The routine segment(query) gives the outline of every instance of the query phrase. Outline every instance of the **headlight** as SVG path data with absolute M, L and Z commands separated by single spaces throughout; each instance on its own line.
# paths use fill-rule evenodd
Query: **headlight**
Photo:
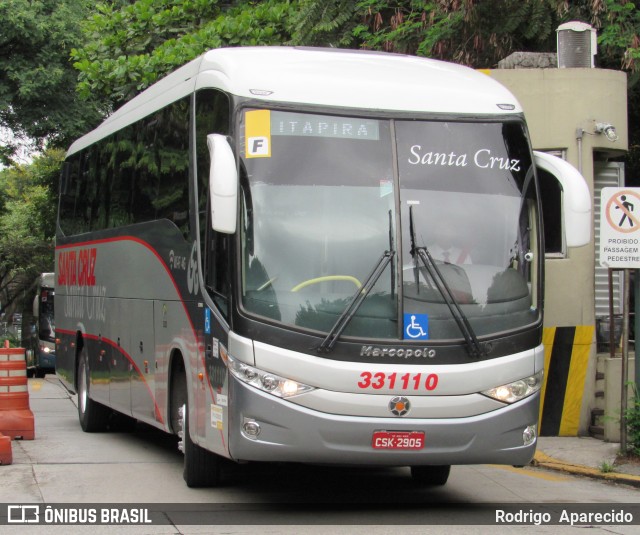
M 503 385 L 481 392 L 484 395 L 502 402 L 510 404 L 525 398 L 540 390 L 542 385 L 543 371 L 536 373 L 536 374 L 508 384 Z
M 314 387 L 280 376 L 270 372 L 266 372 L 243 363 L 226 354 L 226 360 L 228 368 L 232 375 L 241 381 L 263 391 L 281 398 L 285 398 L 297 395 L 314 390 Z

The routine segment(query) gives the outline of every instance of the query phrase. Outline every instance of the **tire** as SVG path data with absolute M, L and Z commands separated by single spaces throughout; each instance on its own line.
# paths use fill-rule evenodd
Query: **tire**
M 174 428 L 182 439 L 180 448 L 184 455 L 184 462 L 183 477 L 188 487 L 193 488 L 215 487 L 221 484 L 221 459 L 216 455 L 195 444 L 191 439 L 189 421 L 189 409 L 187 391 L 186 377 L 184 370 L 180 370 L 172 382 L 172 398 L 171 420 L 177 422 Z M 178 415 L 180 410 L 182 416 Z
M 428 486 L 444 486 L 449 478 L 451 466 L 449 465 L 439 465 L 435 466 L 411 466 L 411 474 L 413 481 L 421 485 Z
M 90 371 L 86 351 L 83 349 L 80 355 L 78 366 L 78 412 L 80 424 L 84 432 L 94 432 L 103 431 L 107 428 L 111 411 L 105 406 L 90 399 Z

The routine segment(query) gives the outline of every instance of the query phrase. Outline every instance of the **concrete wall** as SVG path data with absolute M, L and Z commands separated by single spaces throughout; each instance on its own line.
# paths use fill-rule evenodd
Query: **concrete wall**
M 627 80 L 624 72 L 596 69 L 506 69 L 485 71 L 491 76 L 510 89 L 516 96 L 524 108 L 534 150 L 564 150 L 568 161 L 581 171 L 588 183 L 593 196 L 594 174 L 594 160 L 623 155 L 628 149 L 627 118 Z M 593 239 L 589 245 L 568 250 L 565 258 L 546 258 L 545 320 L 545 338 L 551 341 L 545 351 L 554 384 L 546 384 L 546 408 L 560 411 L 558 425 L 546 425 L 559 434 L 587 434 L 594 394 L 596 346 L 595 341 L 595 287 L 594 268 L 596 253 Z M 600 122 L 615 124 L 619 139 L 613 143 L 595 132 L 595 124 Z M 557 330 L 565 337 L 559 344 L 556 328 L 569 330 Z M 557 347 L 558 353 L 555 357 L 559 362 L 555 366 L 553 352 Z M 556 416 L 547 414 L 547 420 L 555 421 Z M 545 434 L 544 417 L 541 432 Z M 567 342 L 567 334 L 574 338 Z M 581 148 L 578 140 L 582 136 Z

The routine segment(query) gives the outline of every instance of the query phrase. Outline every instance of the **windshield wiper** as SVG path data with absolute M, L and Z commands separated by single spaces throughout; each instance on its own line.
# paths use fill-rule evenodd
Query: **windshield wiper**
M 417 246 L 416 243 L 413 219 L 413 206 L 409 206 L 411 250 L 410 253 L 414 259 L 418 257 L 439 291 L 443 298 L 459 328 L 466 342 L 469 353 L 472 358 L 480 358 L 486 355 L 485 351 L 479 342 L 471 325 L 466 316 L 457 302 L 450 287 L 426 246 Z
M 348 305 L 341 314 L 327 335 L 318 348 L 318 352 L 322 352 L 326 353 L 331 351 L 338 338 L 356 313 L 358 309 L 371 291 L 382 273 L 395 255 L 395 250 L 384 252 L 363 284 L 355 293 L 352 297 Z

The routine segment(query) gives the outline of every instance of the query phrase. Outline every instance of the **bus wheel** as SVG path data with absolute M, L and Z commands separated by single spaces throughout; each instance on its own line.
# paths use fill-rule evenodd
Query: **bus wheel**
M 171 380 L 171 422 L 172 430 L 179 436 L 180 440 L 178 447 L 184 454 L 184 465 L 183 476 L 187 486 L 193 488 L 218 486 L 220 482 L 221 458 L 192 442 L 189 429 L 189 412 L 186 374 L 182 360 L 178 358 Z
M 441 465 L 437 466 L 411 466 L 411 475 L 413 480 L 417 483 L 428 486 L 441 486 L 445 485 L 450 474 L 451 465 Z
M 83 431 L 88 432 L 104 431 L 107 427 L 110 414 L 110 410 L 105 406 L 90 399 L 90 372 L 86 352 L 82 349 L 78 365 L 78 410 L 79 420 Z
M 180 447 L 184 454 L 184 465 L 183 476 L 187 486 L 191 488 L 210 487 L 217 487 L 220 483 L 220 460 L 217 456 L 194 443 L 190 436 L 189 427 L 188 406 L 185 402 L 180 409 L 180 432 L 181 442 Z

